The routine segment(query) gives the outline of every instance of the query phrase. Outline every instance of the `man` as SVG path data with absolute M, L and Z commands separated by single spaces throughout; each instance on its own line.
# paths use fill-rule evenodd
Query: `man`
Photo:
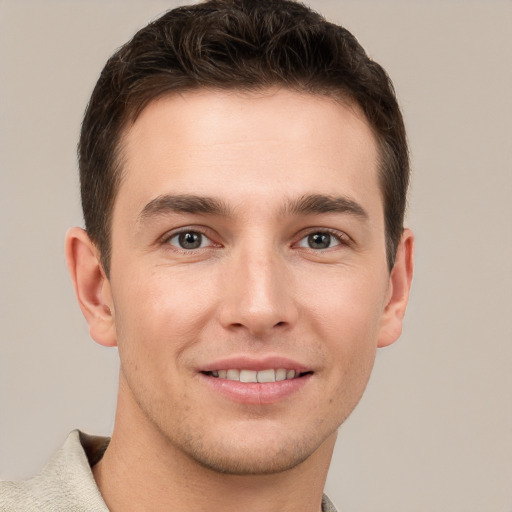
M 82 200 L 86 229 L 70 229 L 66 243 L 68 264 L 80 306 L 96 343 L 118 347 L 121 361 L 116 421 L 111 440 L 73 432 L 60 452 L 39 476 L 26 483 L 3 483 L 0 492 L 1 510 L 154 510 L 335 511 L 323 490 L 338 428 L 358 403 L 369 377 L 377 348 L 393 343 L 400 335 L 412 274 L 413 236 L 403 225 L 409 169 L 405 130 L 389 79 L 381 67 L 369 59 L 352 35 L 299 4 L 284 0 L 213 0 L 199 5 L 174 9 L 146 27 L 108 61 L 95 88 L 84 119 L 79 148 Z

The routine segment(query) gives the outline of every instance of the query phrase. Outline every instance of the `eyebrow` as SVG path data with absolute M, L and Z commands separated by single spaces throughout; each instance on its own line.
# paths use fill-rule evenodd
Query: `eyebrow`
M 300 215 L 330 213 L 346 213 L 365 220 L 368 219 L 368 213 L 360 204 L 349 198 L 344 196 L 334 196 L 319 194 L 313 194 L 300 197 L 299 199 L 290 201 L 284 208 L 284 214 Z
M 219 199 L 210 197 L 184 194 L 177 195 L 165 194 L 155 198 L 148 203 L 138 215 L 138 222 L 170 213 L 182 213 L 223 216 L 228 217 L 233 215 L 233 210 L 225 203 Z M 293 200 L 288 200 L 281 210 L 281 215 L 302 215 L 328 213 L 340 213 L 349 214 L 364 219 L 368 218 L 367 212 L 360 204 L 345 196 L 334 196 L 319 194 L 309 194 Z
M 231 210 L 225 203 L 218 199 L 204 196 L 188 195 L 177 195 L 165 194 L 157 197 L 149 202 L 138 215 L 138 222 L 143 221 L 149 218 L 171 213 L 184 213 L 209 215 L 230 216 Z

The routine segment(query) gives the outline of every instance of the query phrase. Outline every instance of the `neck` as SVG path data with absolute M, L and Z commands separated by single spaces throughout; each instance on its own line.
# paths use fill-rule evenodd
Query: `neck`
M 120 393 L 115 426 L 110 444 L 103 458 L 93 469 L 93 473 L 104 500 L 111 512 L 143 510 L 161 511 L 168 510 L 192 511 L 221 510 L 225 512 L 234 512 L 242 509 L 246 512 L 286 512 L 296 510 L 307 512 L 320 512 L 322 495 L 336 435 L 331 435 L 303 462 L 288 470 L 271 474 L 237 475 L 221 473 L 202 465 L 170 443 L 157 428 L 146 420 L 141 422 L 141 412 L 137 408 L 127 407 L 127 397 Z

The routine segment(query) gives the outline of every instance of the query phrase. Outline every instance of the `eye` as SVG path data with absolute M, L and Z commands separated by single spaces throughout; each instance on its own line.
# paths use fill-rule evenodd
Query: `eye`
M 328 232 L 319 231 L 311 233 L 300 240 L 298 246 L 312 249 L 317 250 L 322 250 L 331 248 L 337 246 L 341 244 L 339 237 L 338 237 Z
M 211 240 L 202 233 L 197 231 L 184 231 L 176 234 L 170 237 L 167 242 L 171 245 L 187 250 L 193 250 L 209 246 L 212 244 Z

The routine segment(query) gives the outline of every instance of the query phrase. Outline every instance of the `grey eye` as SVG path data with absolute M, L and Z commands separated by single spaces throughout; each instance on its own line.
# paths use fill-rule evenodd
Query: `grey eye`
M 302 239 L 299 243 L 299 247 L 305 247 L 318 250 L 327 249 L 339 245 L 340 241 L 334 236 L 327 232 L 315 232 L 311 233 Z
M 204 247 L 208 244 L 209 240 L 206 236 L 199 232 L 195 231 L 187 231 L 176 234 L 169 239 L 169 243 L 182 249 L 192 250 Z
M 323 233 L 315 233 L 308 236 L 308 244 L 310 248 L 317 249 L 325 249 L 329 247 L 331 242 L 331 235 Z

